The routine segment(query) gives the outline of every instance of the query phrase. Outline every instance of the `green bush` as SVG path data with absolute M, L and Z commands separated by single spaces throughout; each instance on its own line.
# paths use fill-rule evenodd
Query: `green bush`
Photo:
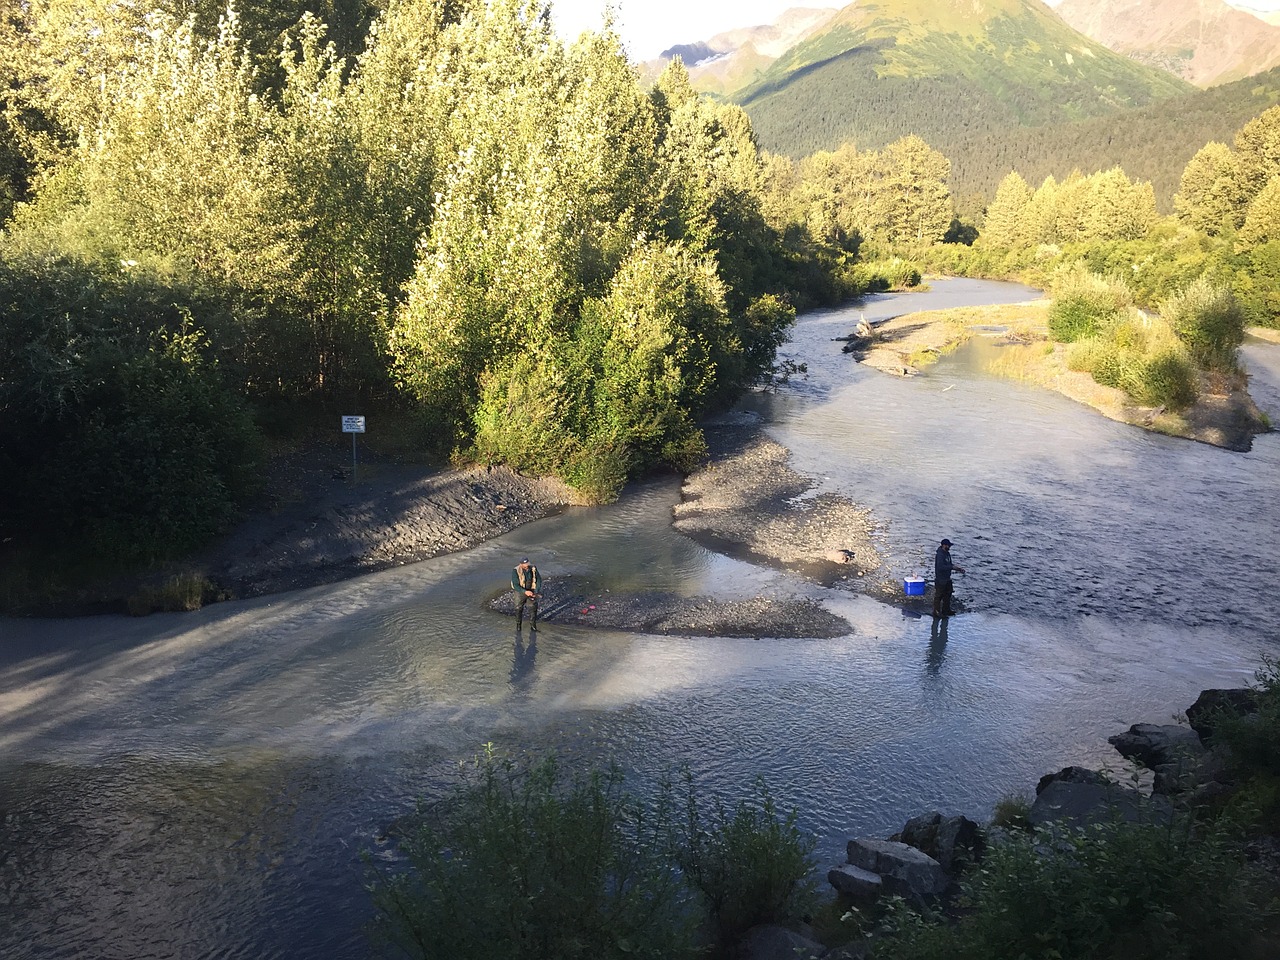
M 1226 708 L 1213 719 L 1212 744 L 1225 746 L 1233 774 L 1243 783 L 1235 802 L 1236 807 L 1247 808 L 1247 815 L 1272 830 L 1280 827 L 1280 661 L 1264 656 L 1262 665 L 1256 673 L 1257 685 L 1256 709 L 1242 714 Z
M 1051 338 L 1064 343 L 1071 343 L 1097 335 L 1103 327 L 1128 311 L 1132 305 L 1132 296 L 1124 282 L 1110 280 L 1092 273 L 1078 262 L 1058 271 L 1054 277 L 1052 288 L 1053 301 L 1048 314 L 1048 324 Z
M 740 801 L 731 813 L 718 800 L 706 817 L 689 781 L 686 806 L 687 830 L 680 863 L 691 884 L 700 892 L 722 948 L 732 947 L 753 925 L 793 921 L 809 911 L 816 897 L 810 877 L 813 869 L 813 841 L 798 830 L 795 812 L 780 820 L 774 800 L 762 780 L 757 779 L 755 802 Z
M 1243 340 L 1245 317 L 1230 286 L 1202 275 L 1183 290 L 1161 302 L 1160 315 L 1189 347 L 1196 362 L 1209 369 L 1233 370 L 1237 367 L 1236 352 Z
M 1263 772 L 1280 777 L 1280 660 L 1264 656 L 1262 666 L 1256 671 L 1257 689 L 1256 710 L 1242 714 L 1228 711 L 1214 721 L 1213 741 L 1223 743 L 1230 748 L 1229 753 L 1239 772 Z
M 522 769 L 489 749 L 464 771 L 462 783 L 445 800 L 406 819 L 399 838 L 400 861 L 372 867 L 369 887 L 377 910 L 374 937 L 419 958 L 549 960 L 612 958 L 678 958 L 730 952 L 739 936 L 755 923 L 788 920 L 809 907 L 812 842 L 797 829 L 794 813 L 782 819 L 762 783 L 751 803 L 741 802 L 731 813 L 718 803 L 707 819 L 688 775 L 684 817 L 677 816 L 671 787 L 664 784 L 652 801 L 644 804 L 625 792 L 618 767 L 567 778 L 553 756 Z
M 1133 309 L 1125 314 L 1102 324 L 1091 337 L 1073 342 L 1068 353 L 1068 365 L 1073 369 L 1088 372 L 1098 383 L 1123 390 L 1134 402 L 1146 406 L 1164 406 L 1172 410 L 1181 410 L 1196 399 L 1196 373 L 1185 348 L 1165 323 L 1158 318 L 1147 317 Z
M 857 283 L 862 292 L 877 292 L 908 289 L 918 286 L 922 279 L 919 267 L 915 264 L 896 256 L 885 259 L 868 261 L 857 264 L 854 271 Z
M 1011 793 L 1002 797 L 996 804 L 993 811 L 991 822 L 993 826 L 1009 829 L 1027 830 L 1029 823 L 1029 815 L 1032 802 L 1025 794 Z
M 257 485 L 261 438 L 243 399 L 222 379 L 215 348 L 195 321 L 218 309 L 166 278 L 55 257 L 33 257 L 0 262 L 0 429 L 0 471 L 9 478 L 14 495 L 0 505 L 0 529 L 25 544 L 67 543 L 78 553 L 113 562 L 142 563 L 179 554 L 202 543 L 222 529 Z
M 1191 960 L 1202 957 L 1226 960 L 1264 955 L 1259 939 L 1269 900 L 1260 877 L 1244 860 L 1238 839 L 1225 822 L 1202 828 L 1180 818 L 1172 824 L 1115 822 L 1083 832 L 1060 829 L 1009 835 L 991 847 L 981 867 L 966 879 L 959 922 L 915 914 L 901 907 L 891 916 L 886 937 L 876 944 L 877 960 L 989 960 L 1011 958 L 1118 960 Z
M 373 934 L 413 957 L 473 960 L 577 960 L 692 957 L 696 954 L 683 883 L 669 867 L 676 835 L 671 806 L 662 801 L 650 810 L 622 791 L 623 776 L 617 768 L 568 779 L 552 757 L 523 771 L 489 751 L 467 770 L 462 787 L 438 809 L 419 808 L 400 839 L 404 867 L 376 871 L 370 887 L 378 913 Z

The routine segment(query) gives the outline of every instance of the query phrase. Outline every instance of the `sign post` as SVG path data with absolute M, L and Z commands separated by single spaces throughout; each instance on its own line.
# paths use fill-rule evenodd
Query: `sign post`
M 353 480 L 353 485 L 356 481 L 357 472 L 356 435 L 366 431 L 366 417 L 360 416 L 343 415 L 341 419 L 342 427 L 342 432 L 352 434 Z

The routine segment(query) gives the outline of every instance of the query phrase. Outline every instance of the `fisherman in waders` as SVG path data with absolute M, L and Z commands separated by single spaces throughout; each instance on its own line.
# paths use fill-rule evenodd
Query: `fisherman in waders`
M 935 588 L 932 613 L 934 618 L 943 618 L 951 616 L 954 612 L 951 607 L 953 592 L 952 571 L 964 573 L 964 568 L 954 565 L 950 555 L 951 541 L 943 538 L 935 554 Z
M 522 558 L 512 572 L 511 581 L 512 589 L 517 593 L 517 631 L 521 630 L 526 603 L 532 602 L 532 610 L 531 631 L 537 632 L 538 600 L 541 583 L 540 573 L 535 565 L 531 564 L 528 558 Z

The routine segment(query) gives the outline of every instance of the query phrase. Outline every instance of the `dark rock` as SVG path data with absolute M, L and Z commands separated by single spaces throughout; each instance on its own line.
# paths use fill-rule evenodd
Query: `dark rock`
M 877 898 L 884 889 L 883 879 L 879 874 L 850 864 L 843 864 L 829 871 L 827 879 L 838 892 L 860 900 L 869 900 Z
M 880 875 L 886 888 L 891 892 L 918 899 L 935 896 L 944 892 L 952 882 L 937 861 L 921 851 L 901 842 L 871 839 L 855 839 L 849 841 L 847 849 L 849 864 Z
M 1188 761 L 1200 758 L 1206 751 L 1198 733 L 1191 727 L 1176 725 L 1134 724 L 1127 732 L 1110 737 L 1109 741 L 1122 756 L 1135 761 L 1150 769 L 1172 764 L 1184 764 Z
M 937 811 L 915 817 L 908 821 L 901 832 L 892 836 L 891 840 L 905 843 L 920 850 L 937 861 L 945 872 L 951 873 L 979 860 L 983 854 L 984 842 L 981 831 L 977 823 L 962 816 L 945 817 Z
M 1231 689 L 1210 689 L 1202 691 L 1194 704 L 1185 711 L 1190 725 L 1206 743 L 1211 739 L 1217 719 L 1224 713 L 1239 714 L 1243 715 L 1256 712 L 1258 705 L 1258 691 L 1248 688 L 1235 688 Z
M 1108 823 L 1118 819 L 1127 822 L 1167 821 L 1172 816 L 1172 807 L 1166 797 L 1145 797 L 1136 790 L 1103 779 L 1099 782 L 1053 779 L 1038 789 L 1038 795 L 1028 815 L 1029 822 L 1038 828 L 1054 821 L 1076 827 Z
M 1110 785 L 1113 781 L 1099 772 L 1086 768 L 1075 766 L 1068 766 L 1053 774 L 1048 774 L 1042 777 L 1037 784 L 1036 791 L 1037 796 L 1043 792 L 1052 782 L 1059 782 L 1102 785 Z

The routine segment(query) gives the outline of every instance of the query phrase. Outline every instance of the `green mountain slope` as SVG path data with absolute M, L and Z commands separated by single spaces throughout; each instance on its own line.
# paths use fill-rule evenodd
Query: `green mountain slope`
M 1208 141 L 1231 143 L 1235 133 L 1249 120 L 1280 102 L 1280 67 L 1255 76 L 1104 118 L 1028 129 L 1009 128 L 994 135 L 963 135 L 952 141 L 948 157 L 953 161 L 951 183 L 955 195 L 978 192 L 990 199 L 1002 177 L 1015 169 L 1034 187 L 1050 174 L 1061 179 L 1076 168 L 1087 174 L 1119 165 L 1132 177 L 1151 181 L 1161 210 L 1169 213 L 1185 163 Z
M 853 140 L 860 148 L 876 148 L 909 133 L 915 133 L 949 156 L 961 140 L 990 135 L 1012 127 L 1032 127 L 1104 116 L 1193 91 L 1184 81 L 1111 52 L 1072 30 L 1038 0 L 866 0 L 843 9 L 825 28 L 781 55 L 757 82 L 732 97 L 747 109 L 762 147 L 797 157 Z

